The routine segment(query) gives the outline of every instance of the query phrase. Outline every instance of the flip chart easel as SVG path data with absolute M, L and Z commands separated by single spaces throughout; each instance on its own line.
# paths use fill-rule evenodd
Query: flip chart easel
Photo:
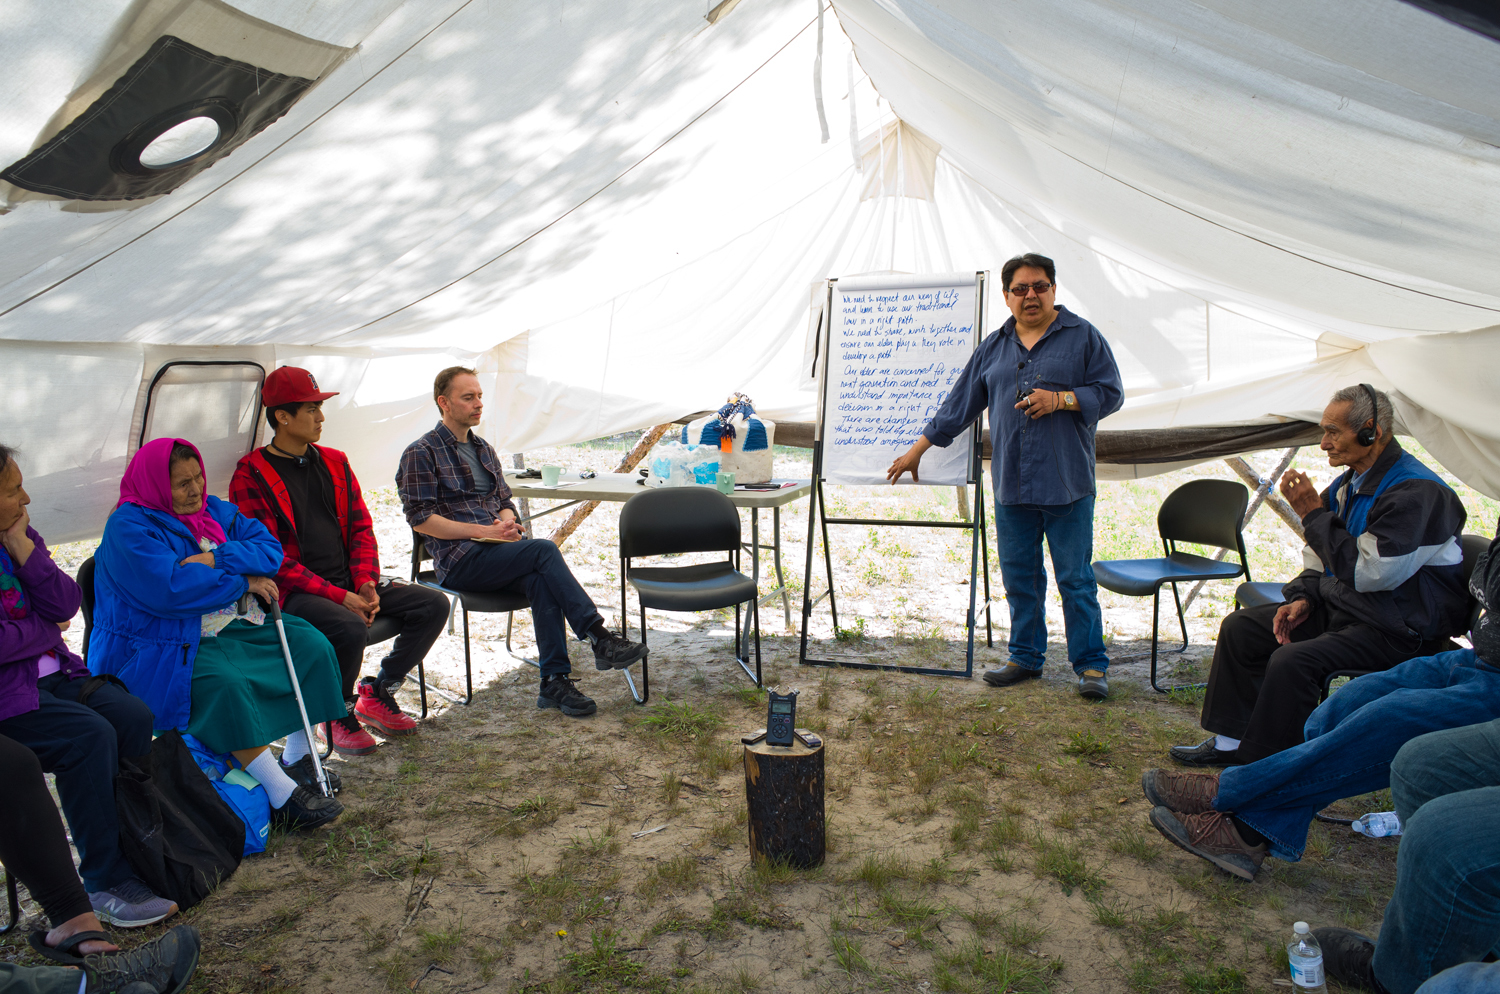
M 886 485 L 885 468 L 911 445 L 942 402 L 979 341 L 986 322 L 988 271 L 974 273 L 868 277 L 829 281 L 817 343 L 818 412 L 815 428 L 799 664 L 841 667 L 972 678 L 979 576 L 982 562 L 987 645 L 993 646 L 980 423 L 977 419 L 948 448 L 930 448 L 922 460 L 920 483 L 903 478 L 902 486 L 974 486 L 971 519 L 954 521 L 827 517 L 823 484 Z M 972 537 L 966 668 L 961 670 L 808 657 L 808 630 L 812 609 L 827 597 L 836 634 L 839 630 L 828 530 L 829 524 L 967 529 Z M 815 537 L 820 528 L 828 583 L 827 590 L 813 598 L 812 583 Z

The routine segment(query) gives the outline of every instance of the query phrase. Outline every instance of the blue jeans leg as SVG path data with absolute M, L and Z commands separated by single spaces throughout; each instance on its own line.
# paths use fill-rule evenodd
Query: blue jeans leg
M 517 542 L 494 544 L 474 544 L 442 580 L 445 586 L 465 591 L 493 591 L 505 589 L 519 581 L 523 583 L 531 608 L 543 678 L 572 671 L 567 652 L 566 626 L 570 626 L 581 640 L 593 625 L 603 620 L 594 604 L 573 575 L 557 546 L 546 540 L 522 540 Z
M 1042 556 L 1044 524 L 1041 508 L 1031 505 L 1005 505 L 997 502 L 995 506 L 995 523 L 998 559 L 1010 615 L 1009 662 L 1030 669 L 1041 669 L 1045 660 L 1047 633 L 1045 620 L 1046 580 Z
M 1470 649 L 1413 659 L 1384 672 L 1359 677 L 1330 697 L 1306 723 L 1307 742 L 1258 761 L 1222 771 L 1215 809 L 1233 813 L 1269 839 L 1273 856 L 1293 862 L 1301 857 L 1312 815 L 1332 801 L 1392 786 L 1391 763 L 1403 745 L 1425 733 L 1500 718 L 1500 672 L 1481 663 Z
M 1097 587 L 1092 568 L 1092 544 L 1095 496 L 1090 494 L 1068 505 L 1043 509 L 1044 528 L 1062 604 L 1070 664 L 1080 675 L 1086 668 L 1107 671 L 1109 663 L 1103 640 L 1102 613 L 1098 602 Z
M 119 848 L 120 831 L 115 804 L 114 784 L 120 756 L 138 757 L 149 753 L 153 717 L 145 703 L 113 685 L 104 685 L 91 697 L 88 706 L 76 702 L 85 679 L 69 680 L 61 672 L 38 680 L 39 709 L 0 722 L 0 733 L 33 750 L 45 771 L 56 774 L 59 799 L 80 856 L 80 874 L 88 892 L 99 892 L 127 881 L 135 875 Z
M 1391 789 L 1405 828 L 1398 856 L 1396 889 L 1387 907 L 1373 962 L 1375 975 L 1392 994 L 1411 994 L 1431 976 L 1458 964 L 1478 961 L 1500 942 L 1500 822 L 1494 815 L 1500 808 L 1500 724 L 1499 720 L 1438 732 L 1413 739 L 1400 750 L 1392 766 Z

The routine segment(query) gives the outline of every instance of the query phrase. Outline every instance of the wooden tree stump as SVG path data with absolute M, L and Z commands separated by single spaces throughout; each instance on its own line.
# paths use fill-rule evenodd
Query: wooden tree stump
M 768 745 L 764 740 L 746 745 L 744 754 L 750 847 L 753 856 L 785 861 L 801 870 L 819 866 L 825 858 L 824 749 L 820 740 L 814 748 L 795 737 L 790 747 Z

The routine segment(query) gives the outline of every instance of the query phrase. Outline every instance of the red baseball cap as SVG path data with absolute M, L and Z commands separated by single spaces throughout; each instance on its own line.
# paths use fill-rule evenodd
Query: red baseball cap
M 263 405 L 267 407 L 276 407 L 284 404 L 323 401 L 340 393 L 320 391 L 315 379 L 309 371 L 300 367 L 284 366 L 273 370 L 265 379 L 262 390 Z

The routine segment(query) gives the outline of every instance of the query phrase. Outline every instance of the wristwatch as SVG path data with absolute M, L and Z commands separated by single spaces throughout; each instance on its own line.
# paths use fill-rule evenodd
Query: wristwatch
M 1076 398 L 1074 393 L 1070 391 L 1064 393 L 1063 398 L 1063 405 L 1065 409 L 1072 409 L 1076 403 Z

